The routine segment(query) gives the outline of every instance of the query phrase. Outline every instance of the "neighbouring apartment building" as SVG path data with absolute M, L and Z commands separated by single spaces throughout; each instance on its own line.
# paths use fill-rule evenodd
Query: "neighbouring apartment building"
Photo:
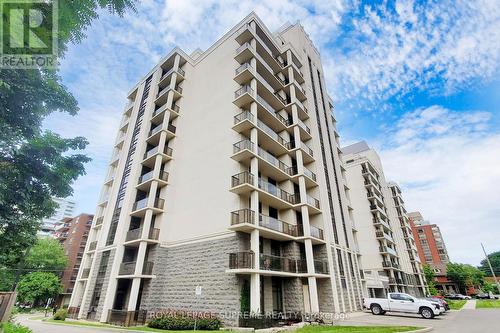
M 404 292 L 418 296 L 424 296 L 426 288 L 422 268 L 399 186 L 395 183 L 386 181 L 381 161 L 376 151 L 371 148 L 364 141 L 342 148 L 347 177 L 348 195 L 350 199 L 350 211 L 356 224 L 360 255 L 360 264 L 364 272 L 363 289 L 368 297 L 384 297 L 389 292 Z
M 438 290 L 447 293 L 453 293 L 458 292 L 458 288 L 454 282 L 448 280 L 446 273 L 447 264 L 450 262 L 447 250 L 439 227 L 435 224 L 431 224 L 429 221 L 425 220 L 420 212 L 412 212 L 408 214 L 412 228 L 413 235 L 416 241 L 418 252 L 423 264 L 428 264 L 434 271 L 436 275 L 435 285 Z
M 327 92 L 320 55 L 300 24 L 290 25 L 273 34 L 253 12 L 205 51 L 197 51 L 190 55 L 177 48 L 160 61 L 129 94 L 107 175 L 71 302 L 70 312 L 79 317 L 111 322 L 139 322 L 148 310 L 171 309 L 206 311 L 218 313 L 245 311 L 261 312 L 347 312 L 361 309 L 362 296 L 359 257 L 346 197 L 343 167 L 332 101 Z M 238 325 L 238 318 L 225 318 L 227 325 Z
M 65 218 L 73 216 L 75 208 L 75 202 L 69 199 L 63 198 L 52 198 L 58 205 L 53 215 L 48 218 L 42 220 L 38 234 L 39 237 L 53 237 L 55 232 L 55 226 Z
M 63 274 L 61 282 L 63 286 L 63 291 L 59 298 L 59 302 L 60 306 L 65 306 L 69 305 L 70 298 L 74 288 L 85 249 L 89 233 L 93 219 L 93 215 L 87 214 L 81 214 L 73 218 L 69 217 L 64 218 L 63 220 L 56 224 L 55 229 L 54 237 L 59 240 L 60 244 L 63 246 L 65 254 L 68 256 L 68 263 L 66 269 Z

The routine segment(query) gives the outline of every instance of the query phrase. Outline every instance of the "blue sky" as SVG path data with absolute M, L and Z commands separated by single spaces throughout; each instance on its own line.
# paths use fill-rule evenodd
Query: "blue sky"
M 68 137 L 83 135 L 91 141 L 86 152 L 94 159 L 87 166 L 87 175 L 76 181 L 74 197 L 81 212 L 94 212 L 128 90 L 176 45 L 189 53 L 197 48 L 205 49 L 251 11 L 255 11 L 272 30 L 278 30 L 284 23 L 300 21 L 321 52 L 329 91 L 335 102 L 335 110 L 343 145 L 363 139 L 379 151 L 384 164 L 386 177 L 401 184 L 409 211 L 420 210 L 425 217 L 441 226 L 452 260 L 477 264 L 481 258 L 479 241 L 483 241 L 489 250 L 500 250 L 498 239 L 500 235 L 500 109 L 500 10 L 497 1 L 433 1 L 425 2 L 403 1 L 286 1 L 206 0 L 192 1 L 146 0 L 137 4 L 137 12 L 120 18 L 103 11 L 87 32 L 87 38 L 80 44 L 71 46 L 61 62 L 61 73 L 64 83 L 78 100 L 81 110 L 76 118 L 58 114 L 51 115 L 45 122 L 45 127 Z

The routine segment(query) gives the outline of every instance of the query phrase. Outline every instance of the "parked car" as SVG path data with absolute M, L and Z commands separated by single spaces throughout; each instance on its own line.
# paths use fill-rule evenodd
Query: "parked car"
M 431 319 L 445 311 L 437 301 L 430 301 L 426 299 L 419 299 L 404 293 L 389 293 L 387 298 L 367 298 L 363 300 L 363 306 L 367 309 L 371 310 L 372 314 L 377 315 L 382 315 L 388 312 L 396 312 L 420 314 L 424 319 Z
M 444 310 L 444 312 L 448 311 L 450 309 L 447 301 L 441 297 L 436 296 L 432 296 L 427 298 L 426 299 L 432 302 L 438 302 L 440 305 Z
M 471 298 L 470 296 L 466 296 L 462 294 L 452 294 L 447 297 L 448 299 L 457 300 L 470 300 Z
M 496 299 L 498 298 L 491 293 L 480 293 L 476 295 L 476 298 L 479 299 Z

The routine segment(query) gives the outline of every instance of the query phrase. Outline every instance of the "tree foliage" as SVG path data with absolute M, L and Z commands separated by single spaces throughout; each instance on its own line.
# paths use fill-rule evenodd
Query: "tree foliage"
M 484 284 L 484 273 L 477 268 L 473 266 L 467 264 L 453 263 L 448 263 L 447 268 L 447 278 L 451 281 L 455 282 L 461 292 L 465 293 L 468 287 L 481 288 Z
M 78 152 L 86 147 L 87 141 L 83 137 L 63 138 L 55 133 L 42 130 L 42 123 L 45 117 L 54 111 L 75 115 L 78 110 L 77 101 L 62 83 L 57 71 L 40 68 L 27 70 L 0 69 L 0 267 L 15 267 L 21 260 L 26 249 L 34 244 L 41 219 L 52 215 L 57 205 L 51 197 L 66 197 L 72 194 L 71 183 L 84 173 L 84 164 L 91 159 Z M 112 12 L 122 15 L 127 9 L 134 9 L 134 0 L 58 0 L 58 30 L 59 56 L 63 56 L 69 42 L 79 42 L 84 37 L 84 31 L 98 15 L 98 8 L 107 8 Z
M 487 255 L 489 259 L 495 275 L 500 276 L 500 251 L 497 251 Z M 483 259 L 480 264 L 479 269 L 485 273 L 486 275 L 491 277 L 492 275 L 491 271 L 486 259 Z
M 56 239 L 46 238 L 40 238 L 37 242 L 31 249 L 25 261 L 25 267 L 31 270 L 60 271 L 65 269 L 69 258 L 65 255 L 64 250 L 60 243 Z
M 427 264 L 424 264 L 423 267 L 424 276 L 427 282 L 428 287 L 430 295 L 436 295 L 439 293 L 438 292 L 435 286 L 435 273 L 431 266 Z
M 49 298 L 55 298 L 62 290 L 62 286 L 58 278 L 55 274 L 46 272 L 35 272 L 27 275 L 22 278 L 18 285 L 17 290 L 18 293 L 17 298 L 20 302 L 34 304 L 32 305 L 45 304 Z

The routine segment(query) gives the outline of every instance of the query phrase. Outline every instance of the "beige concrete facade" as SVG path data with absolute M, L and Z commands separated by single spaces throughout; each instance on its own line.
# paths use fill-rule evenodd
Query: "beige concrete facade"
M 71 309 L 78 317 L 109 321 L 125 313 L 162 307 L 221 311 L 221 304 L 226 304 L 225 311 L 323 312 L 334 313 L 360 310 L 362 286 L 356 236 L 346 192 L 345 177 L 332 103 L 327 93 L 320 55 L 300 25 L 292 25 L 273 35 L 253 12 L 205 51 L 189 55 L 175 48 L 130 92 L 107 177 L 102 191 L 78 280 L 71 302 Z M 198 300 L 185 288 L 200 284 L 211 297 Z M 186 268 L 178 264 L 184 253 L 188 259 Z M 240 301 L 243 297 L 249 299 L 248 307 Z M 235 287 L 220 286 L 223 282 Z M 187 274 L 195 279 L 184 279 Z
M 343 158 L 347 171 L 347 180 L 353 216 L 356 225 L 359 244 L 361 266 L 364 271 L 364 294 L 371 297 L 383 297 L 387 292 L 396 291 L 409 293 L 418 296 L 425 295 L 425 283 L 419 258 L 399 186 L 393 182 L 387 182 L 384 175 L 382 163 L 377 153 L 364 142 L 360 142 L 343 148 Z

